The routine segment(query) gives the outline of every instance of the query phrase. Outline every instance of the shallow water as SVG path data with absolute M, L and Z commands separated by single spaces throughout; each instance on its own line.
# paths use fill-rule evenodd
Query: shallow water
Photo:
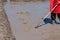
M 12 19 L 12 15 L 13 17 L 17 12 L 18 11 L 24 11 L 29 12 L 32 16 L 32 17 L 35 21 L 39 20 L 39 19 L 44 17 L 49 11 L 49 2 L 41 2 L 39 3 L 34 3 L 36 4 L 32 3 L 27 3 L 20 5 L 15 5 L 14 8 L 12 8 L 7 4 L 6 3 L 5 9 L 8 15 L 10 16 L 10 14 Z M 42 17 L 42 15 L 43 15 L 43 16 Z
M 40 18 L 43 18 L 49 12 L 49 2 L 32 3 L 28 2 L 21 5 L 14 5 L 13 9 L 10 4 L 7 4 L 4 7 L 7 14 L 8 15 L 9 20 L 11 24 L 11 27 L 15 35 L 17 40 L 45 40 L 43 39 L 44 37 L 43 35 L 41 35 L 42 33 L 39 32 L 36 32 L 36 30 L 33 28 L 32 27 L 34 27 L 38 23 L 38 21 L 40 21 Z M 17 12 L 21 12 L 22 11 L 22 12 L 25 12 L 23 14 L 17 13 Z M 25 24 L 22 24 L 23 23 L 23 21 L 25 22 L 27 22 L 27 25 L 25 25 L 26 23 Z M 47 34 L 45 34 L 46 38 L 48 38 L 48 36 L 46 36 Z M 30 29 L 31 26 L 32 29 L 31 30 L 28 30 L 28 29 Z M 45 25 L 45 26 L 49 26 L 49 24 Z M 22 20 L 21 19 L 20 17 L 22 17 Z M 26 16 L 26 13 L 28 16 Z M 32 19 L 33 21 L 31 21 Z M 51 28 L 50 26 L 49 28 Z M 51 29 L 49 29 L 50 31 Z M 26 30 L 28 30 L 27 32 Z M 24 16 L 23 15 L 24 14 Z M 29 17 L 31 17 L 29 18 Z M 30 19 L 30 18 L 32 18 Z M 26 21 L 26 20 L 28 20 Z M 25 29 L 27 29 L 25 30 Z M 47 30 L 46 31 L 47 32 Z M 23 20 L 23 21 L 22 21 Z M 25 21 L 24 20 L 25 20 Z M 47 27 L 46 27 L 47 28 Z M 45 28 L 44 28 L 45 29 Z M 42 30 L 42 29 L 41 29 Z M 44 32 L 44 31 L 43 31 Z

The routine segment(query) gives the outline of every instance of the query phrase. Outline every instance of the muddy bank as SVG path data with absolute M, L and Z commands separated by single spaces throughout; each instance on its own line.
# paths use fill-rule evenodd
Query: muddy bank
M 20 2 L 18 1 L 22 2 L 21 1 L 25 2 L 29 2 L 33 1 L 31 2 L 43 1 L 50 1 L 48 0 L 10 0 L 13 1 Z
M 8 17 L 5 10 L 4 11 L 3 5 L 4 7 L 2 0 L 0 0 L 0 40 L 16 40 L 11 28 L 10 21 L 9 23 Z
M 13 1 L 17 1 L 15 2 L 20 1 L 27 2 L 34 1 L 32 2 L 43 1 L 50 1 L 48 0 L 10 0 Z
M 44 2 L 45 1 L 50 1 L 48 0 L 11 0 L 9 1 L 20 2 L 32 2 L 30 1 L 35 2 L 40 1 Z M 7 0 L 3 0 L 3 2 L 7 2 Z

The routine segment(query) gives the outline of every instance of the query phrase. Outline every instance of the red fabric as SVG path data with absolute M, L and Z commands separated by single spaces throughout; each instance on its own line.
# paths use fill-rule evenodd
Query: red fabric
M 59 2 L 60 2 L 60 0 L 50 0 L 50 9 L 51 11 L 53 7 Z M 60 5 L 58 6 L 57 6 L 55 10 L 54 9 L 53 13 L 58 13 L 56 14 L 60 13 Z

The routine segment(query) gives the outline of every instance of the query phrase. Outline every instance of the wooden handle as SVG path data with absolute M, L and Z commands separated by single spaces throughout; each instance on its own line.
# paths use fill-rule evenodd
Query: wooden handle
M 55 5 L 55 7 L 43 18 L 43 20 L 48 17 L 49 14 L 53 11 L 54 11 L 54 9 L 59 5 Z

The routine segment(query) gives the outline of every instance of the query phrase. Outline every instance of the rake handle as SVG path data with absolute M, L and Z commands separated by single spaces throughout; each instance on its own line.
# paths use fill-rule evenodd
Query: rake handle
M 54 9 L 59 5 L 55 5 L 55 7 L 49 12 L 48 13 L 43 19 L 43 20 L 48 17 L 49 14 L 53 11 L 54 11 Z

